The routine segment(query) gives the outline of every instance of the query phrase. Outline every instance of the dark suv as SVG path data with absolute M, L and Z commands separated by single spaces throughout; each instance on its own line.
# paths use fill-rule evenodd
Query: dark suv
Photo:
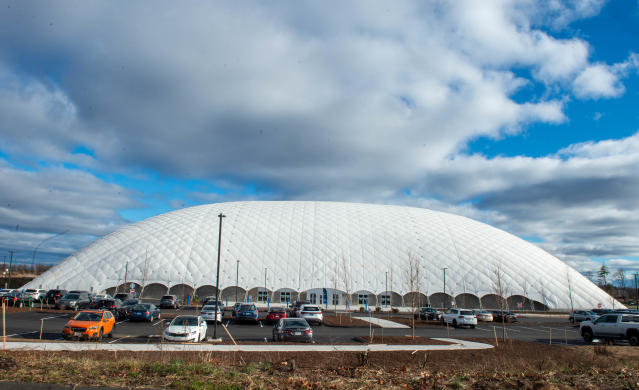
M 170 308 L 179 309 L 179 305 L 177 296 L 173 295 L 166 295 L 161 298 L 160 303 L 160 305 L 159 303 L 160 308 Z
M 67 292 L 66 290 L 54 289 L 48 291 L 45 297 L 45 302 L 48 304 L 55 304 L 60 298 L 64 296 Z

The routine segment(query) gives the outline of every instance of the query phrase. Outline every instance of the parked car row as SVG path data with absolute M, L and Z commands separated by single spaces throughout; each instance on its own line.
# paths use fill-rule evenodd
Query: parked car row
M 508 311 L 503 311 L 497 310 L 491 311 L 480 309 L 470 309 L 450 308 L 447 312 L 443 313 L 431 307 L 420 307 L 414 314 L 414 319 L 440 321 L 442 324 L 447 323 L 453 325 L 456 323 L 462 324 L 475 325 L 477 321 L 488 322 L 501 322 L 502 320 L 506 322 L 515 322 L 519 319 L 517 315 Z M 459 322 L 452 317 L 461 315 L 468 316 L 473 316 L 475 319 L 474 324 L 472 324 L 472 320 L 464 318 L 458 318 Z M 463 314 L 459 314 L 463 311 Z

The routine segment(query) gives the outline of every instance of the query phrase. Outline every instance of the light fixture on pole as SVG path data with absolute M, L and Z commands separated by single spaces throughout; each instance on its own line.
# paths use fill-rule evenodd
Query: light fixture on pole
M 446 273 L 447 267 L 443 267 L 445 268 L 442 268 L 443 272 L 443 288 L 444 300 L 445 300 L 444 304 L 444 308 L 448 307 L 447 306 L 446 286 Z
M 386 307 L 388 304 L 388 295 L 389 297 L 388 290 L 388 271 L 386 271 L 385 274 L 385 294 L 384 301 Z
M 238 258 L 236 266 L 236 278 L 235 297 L 235 301 L 237 304 L 238 300 L 238 293 L 239 275 L 239 265 L 240 261 Z
M 216 319 L 214 321 L 214 336 L 213 334 L 214 339 L 217 339 L 217 316 L 219 308 L 219 281 L 220 265 L 221 245 L 222 223 L 222 219 L 226 216 L 221 213 L 218 215 L 219 219 L 219 225 L 218 248 L 217 265 L 216 288 L 216 299 L 215 304 L 216 308 L 215 315 Z

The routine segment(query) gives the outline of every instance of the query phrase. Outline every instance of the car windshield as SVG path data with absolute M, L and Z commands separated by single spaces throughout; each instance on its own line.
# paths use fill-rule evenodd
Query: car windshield
M 241 311 L 251 311 L 255 310 L 255 307 L 252 305 L 241 305 L 240 308 Z
M 93 322 L 100 321 L 102 316 L 98 313 L 86 312 L 79 312 L 74 318 L 73 316 L 73 320 L 78 321 L 91 321 Z
M 134 305 L 139 303 L 137 299 L 129 299 L 131 300 L 127 300 L 123 303 L 125 304 L 128 305 Z
M 160 299 L 163 300 L 172 300 L 175 299 L 171 296 L 164 296 Z
M 197 326 L 198 322 L 197 317 L 177 317 L 171 322 L 171 326 Z
M 206 305 L 201 309 L 204 311 L 215 311 L 216 307 L 215 305 Z
M 148 305 L 138 304 L 133 307 L 134 312 L 135 311 L 144 311 L 148 310 L 149 306 Z
M 319 307 L 315 306 L 304 306 L 303 309 L 303 311 L 320 311 Z
M 269 313 L 274 313 L 278 314 L 285 313 L 285 310 L 280 308 L 275 309 L 273 308 L 269 310 Z
M 79 294 L 67 294 L 62 298 L 65 299 L 77 299 L 79 298 Z
M 473 314 L 473 312 L 468 310 L 469 311 L 460 311 L 460 315 L 465 315 L 472 316 Z
M 304 320 L 297 319 L 293 319 L 293 320 L 284 321 L 284 327 L 307 327 L 308 325 L 308 323 Z

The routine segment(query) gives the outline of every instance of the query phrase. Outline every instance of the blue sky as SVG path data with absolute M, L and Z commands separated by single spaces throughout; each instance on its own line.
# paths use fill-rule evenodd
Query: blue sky
M 328 200 L 396 204 L 437 209 L 477 219 L 527 239 L 585 273 L 601 265 L 638 271 L 639 206 L 636 201 L 639 190 L 639 2 L 635 1 L 585 1 L 460 1 L 443 5 L 416 1 L 340 3 L 340 16 L 326 3 L 219 4 L 154 2 L 152 12 L 145 2 L 120 6 L 104 3 L 81 4 L 64 1 L 49 9 L 30 2 L 4 1 L 0 22 L 0 177 L 0 251 L 16 250 L 19 262 L 30 262 L 39 244 L 37 261 L 54 263 L 116 228 L 171 210 L 204 203 L 259 199 Z

